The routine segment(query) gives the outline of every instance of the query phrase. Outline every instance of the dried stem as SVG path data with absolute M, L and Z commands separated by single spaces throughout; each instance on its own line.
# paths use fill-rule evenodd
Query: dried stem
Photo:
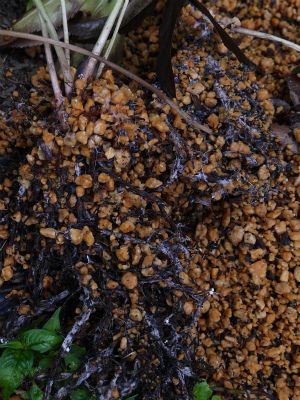
M 125 14 L 127 8 L 129 3 L 129 0 L 124 0 L 124 4 L 120 13 L 112 38 L 111 38 L 107 49 L 104 55 L 104 58 L 108 59 L 111 52 L 116 39 L 118 33 Z M 102 62 L 99 67 L 98 71 L 96 75 L 97 79 L 101 74 L 103 70 L 104 66 L 104 65 Z
M 65 0 L 61 0 L 61 5 L 63 24 L 64 38 L 64 42 L 68 44 L 69 42 L 69 38 L 68 21 L 67 16 L 66 5 Z M 69 49 L 65 49 L 65 54 L 67 61 L 69 69 L 70 67 L 70 51 Z
M 45 49 L 45 53 L 50 77 L 54 94 L 57 109 L 60 110 L 63 108 L 64 100 L 61 91 L 56 71 L 50 46 L 49 44 L 45 43 L 44 45 Z M 39 14 L 39 16 L 41 24 L 41 30 L 44 37 L 47 38 L 48 34 L 45 22 L 41 14 Z
M 114 25 L 116 19 L 122 6 L 123 0 L 116 0 L 115 6 L 110 14 L 100 35 L 92 51 L 92 53 L 96 55 L 100 55 L 106 43 L 110 33 Z M 84 79 L 86 80 L 92 76 L 94 72 L 95 67 L 98 61 L 94 58 L 90 58 L 82 74 Z
M 174 113 L 176 113 L 192 128 L 199 132 L 204 132 L 208 134 L 212 132 L 208 126 L 201 124 L 194 120 L 194 118 L 184 111 L 163 92 L 146 81 L 122 67 L 100 56 L 98 56 L 87 50 L 77 46 L 65 43 L 49 38 L 45 38 L 41 36 L 27 33 L 11 31 L 4 30 L 0 29 L 0 35 L 4 36 L 19 38 L 36 41 L 42 43 L 46 43 L 63 48 L 66 48 L 70 50 L 86 56 L 95 58 L 98 61 L 103 63 L 110 68 L 132 80 L 136 82 L 146 89 L 150 91 L 156 95 L 161 101 L 170 106 Z
M 64 51 L 58 46 L 54 46 L 62 69 L 64 77 L 66 95 L 69 96 L 71 93 L 73 84 L 73 80 Z M 46 22 L 48 31 L 50 36 L 53 40 L 59 40 L 58 37 L 57 33 L 53 24 L 47 13 L 41 0 L 33 0 L 37 8 Z
M 239 33 L 256 37 L 276 42 L 280 43 L 295 50 L 300 52 L 300 45 L 282 38 L 263 32 L 250 29 L 248 29 L 240 27 L 236 27 L 231 30 L 234 32 Z

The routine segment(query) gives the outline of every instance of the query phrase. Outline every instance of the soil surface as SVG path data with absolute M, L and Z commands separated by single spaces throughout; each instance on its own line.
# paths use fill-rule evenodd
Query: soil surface
M 32 78 L 25 106 L 23 94 L 15 93 L 16 103 L 7 102 L 8 91 L 4 93 L 0 123 L 0 271 L 0 314 L 3 318 L 0 333 L 5 338 L 13 338 L 21 328 L 38 316 L 48 315 L 61 304 L 64 334 L 89 349 L 85 365 L 67 386 L 65 395 L 54 385 L 57 398 L 66 398 L 79 376 L 91 388 L 100 383 L 93 393 L 102 399 L 122 398 L 137 393 L 141 399 L 190 399 L 193 384 L 202 378 L 208 379 L 224 399 L 300 399 L 300 229 L 299 112 L 291 84 L 291 74 L 300 61 L 300 53 L 272 42 L 231 33 L 248 56 L 261 69 L 256 72 L 240 64 L 226 48 L 202 14 L 189 5 L 182 10 L 173 41 L 173 66 L 178 104 L 191 116 L 211 129 L 210 135 L 195 131 L 155 97 L 109 70 L 99 79 L 88 83 L 77 79 L 73 98 L 66 101 L 69 131 L 63 132 L 51 105 L 53 100 L 47 71 L 41 67 Z M 300 44 L 299 20 L 300 8 L 299 0 L 271 1 L 223 1 L 205 2 L 222 25 L 240 24 L 244 27 L 264 30 Z M 155 64 L 158 52 L 159 25 L 164 2 L 158 2 L 155 13 L 126 36 L 123 62 L 126 67 L 156 85 Z M 18 67 L 4 70 L 13 81 L 20 79 Z M 4 90 L 22 91 L 11 82 Z M 57 378 L 49 372 L 49 383 Z M 9 53 L 6 62 L 15 63 Z M 295 74 L 292 83 L 298 82 Z

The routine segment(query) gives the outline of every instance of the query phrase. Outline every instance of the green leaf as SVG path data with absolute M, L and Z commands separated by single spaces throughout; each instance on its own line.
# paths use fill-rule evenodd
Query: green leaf
M 126 400 L 134 400 L 138 397 L 137 393 L 136 395 L 131 396 L 125 399 Z
M 46 329 L 52 332 L 59 332 L 61 328 L 60 321 L 60 315 L 61 307 L 57 309 L 48 321 L 47 321 L 43 327 L 43 329 Z
M 3 400 L 9 400 L 9 398 L 14 392 L 21 384 L 23 380 L 23 376 L 21 372 L 17 369 L 14 367 L 4 367 L 1 363 L 0 374 L 0 387 L 2 391 L 2 394 Z
M 222 398 L 220 396 L 216 395 L 215 395 L 210 399 L 213 400 L 222 400 Z
M 70 399 L 73 400 L 95 400 L 95 397 L 91 395 L 91 392 L 87 389 L 83 387 L 75 390 L 70 394 Z
M 75 344 L 71 346 L 70 352 L 66 353 L 63 358 L 67 368 L 72 372 L 76 371 L 80 366 L 82 362 L 82 358 L 86 352 L 85 348 L 79 346 Z
M 196 384 L 193 389 L 193 394 L 194 400 L 209 400 L 211 397 L 213 393 L 212 389 L 211 389 L 206 381 L 203 381 Z
M 26 12 L 27 12 L 33 8 L 33 0 L 28 0 L 26 7 Z
M 0 349 L 3 348 L 17 349 L 21 349 L 23 348 L 23 344 L 19 341 L 17 340 L 13 340 L 7 343 L 0 344 Z
M 43 393 L 41 389 L 34 383 L 31 387 L 29 391 L 29 399 L 32 400 L 42 400 L 43 396 Z
M 46 329 L 32 329 L 25 332 L 21 335 L 21 340 L 24 345 L 25 346 L 30 349 L 41 353 L 45 353 L 58 347 L 58 346 L 63 340 L 62 336 L 56 334 Z
M 50 368 L 53 363 L 56 356 L 56 354 L 51 355 L 43 356 L 39 362 L 38 366 L 38 370 L 46 370 Z
M 26 376 L 32 371 L 34 360 L 34 355 L 32 351 L 28 350 L 23 350 L 5 349 L 0 358 L 0 363 L 1 369 L 12 368 L 20 372 L 24 378 Z

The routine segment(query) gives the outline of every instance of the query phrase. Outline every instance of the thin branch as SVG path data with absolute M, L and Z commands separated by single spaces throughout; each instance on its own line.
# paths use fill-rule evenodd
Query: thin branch
M 111 38 L 107 49 L 104 55 L 104 58 L 108 59 L 113 47 L 122 22 L 124 18 L 125 13 L 129 3 L 129 0 L 124 0 L 124 4 L 120 13 L 114 32 L 112 38 Z M 104 67 L 104 65 L 102 62 L 99 67 L 98 71 L 96 75 L 97 78 L 101 75 Z
M 55 49 L 61 66 L 64 77 L 66 94 L 69 95 L 71 94 L 73 84 L 73 80 L 64 51 L 59 47 L 55 46 Z M 37 8 L 46 22 L 48 30 L 50 37 L 54 40 L 59 40 L 58 37 L 57 33 L 53 24 L 47 13 L 41 0 L 33 0 Z
M 106 43 L 110 33 L 115 23 L 117 17 L 122 6 L 123 0 L 117 0 L 112 11 L 109 16 L 101 33 L 92 51 L 92 53 L 99 56 L 101 53 Z M 90 58 L 82 74 L 85 80 L 86 80 L 92 76 L 97 62 L 96 58 Z
M 122 67 L 100 56 L 98 56 L 87 50 L 77 46 L 65 43 L 49 38 L 43 38 L 42 36 L 20 32 L 10 31 L 0 29 L 0 35 L 5 36 L 25 39 L 30 40 L 37 41 L 41 43 L 46 43 L 66 49 L 66 48 L 70 50 L 86 56 L 95 58 L 97 61 L 102 62 L 110 68 L 119 73 L 136 82 L 146 89 L 152 92 L 166 104 L 185 121 L 192 128 L 199 132 L 204 132 L 208 134 L 212 133 L 212 130 L 207 126 L 199 123 L 192 117 L 184 111 L 175 103 L 169 98 L 160 90 L 141 78 Z
M 69 44 L 69 38 L 68 21 L 67 16 L 66 5 L 65 0 L 61 0 L 62 19 L 63 21 L 64 40 L 65 43 Z M 68 65 L 69 69 L 70 67 L 70 51 L 69 49 L 65 49 L 65 53 Z
M 273 35 L 263 32 L 250 29 L 248 29 L 240 27 L 239 27 L 232 28 L 233 33 L 234 32 L 252 36 L 280 43 L 295 50 L 300 52 L 300 45 L 297 44 L 288 40 L 281 38 L 277 36 Z

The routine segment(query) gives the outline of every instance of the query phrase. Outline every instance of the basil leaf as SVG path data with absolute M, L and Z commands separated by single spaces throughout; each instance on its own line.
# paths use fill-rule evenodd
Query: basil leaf
M 19 371 L 23 377 L 27 376 L 31 372 L 33 365 L 34 359 L 34 355 L 32 351 L 28 350 L 23 350 L 5 349 L 0 358 L 0 363 L 1 369 L 12 368 Z
M 25 332 L 21 335 L 21 340 L 24 345 L 25 346 L 30 349 L 41 353 L 45 353 L 58 347 L 58 346 L 62 341 L 62 336 L 56 334 L 46 329 L 32 329 Z
M 67 368 L 72 372 L 77 370 L 80 366 L 82 362 L 82 358 L 86 352 L 84 348 L 77 345 L 72 345 L 70 351 L 71 352 L 66 353 L 63 358 Z
M 19 371 L 21 370 L 14 368 L 16 367 L 3 367 L 3 366 L 0 359 L 1 366 L 0 371 L 0 386 L 3 400 L 9 400 L 10 397 L 14 392 L 21 384 L 23 380 L 23 374 Z
M 52 332 L 56 332 L 60 331 L 61 327 L 60 322 L 60 315 L 61 307 L 57 309 L 51 317 L 45 324 L 42 329 L 46 329 Z
M 17 349 L 21 349 L 23 348 L 23 344 L 19 341 L 17 340 L 13 340 L 11 341 L 6 343 L 0 344 L 0 349 L 3 348 Z

